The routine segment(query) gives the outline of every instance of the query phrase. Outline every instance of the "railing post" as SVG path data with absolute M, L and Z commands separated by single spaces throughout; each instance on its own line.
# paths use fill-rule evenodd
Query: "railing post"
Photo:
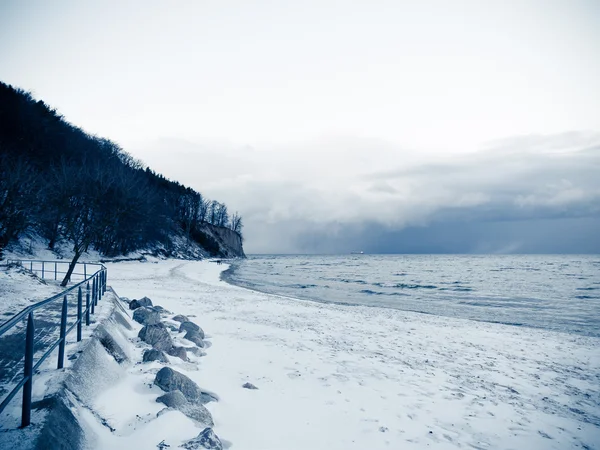
M 95 314 L 95 281 L 93 278 L 92 282 L 91 293 L 91 314 Z
M 89 326 L 90 320 L 90 286 L 88 281 L 86 289 L 86 326 Z
M 104 274 L 104 293 L 106 292 L 107 286 L 107 269 L 105 269 Z
M 56 282 L 57 278 L 57 262 L 55 262 L 54 265 L 54 279 Z
M 61 315 L 60 334 L 59 352 L 57 368 L 62 369 L 64 365 L 64 357 L 66 341 L 66 336 L 67 314 L 67 305 L 68 307 L 67 295 L 65 295 L 63 299 L 62 311 Z
M 77 342 L 81 341 L 82 337 L 82 292 L 81 285 L 78 289 L 77 308 Z
M 30 272 L 33 272 L 33 261 L 30 261 Z
M 44 278 L 45 272 L 45 264 L 43 260 L 42 263 L 42 272 L 41 270 L 42 275 L 41 277 L 43 281 Z
M 87 265 L 88 264 L 84 263 L 84 279 L 87 279 Z
M 34 338 L 34 333 L 35 329 L 32 312 L 30 312 L 28 316 L 26 335 L 25 350 L 24 372 L 24 376 L 27 380 L 23 388 L 22 417 L 21 427 L 25 427 L 30 425 L 31 407 L 32 392 L 33 370 Z

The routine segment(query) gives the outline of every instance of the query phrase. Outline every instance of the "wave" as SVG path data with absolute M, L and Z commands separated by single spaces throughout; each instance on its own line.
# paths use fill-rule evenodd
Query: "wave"
M 369 289 L 365 289 L 358 292 L 369 295 L 375 295 L 396 296 L 408 296 L 408 294 L 407 294 L 396 292 L 386 293 L 388 292 L 374 291 Z

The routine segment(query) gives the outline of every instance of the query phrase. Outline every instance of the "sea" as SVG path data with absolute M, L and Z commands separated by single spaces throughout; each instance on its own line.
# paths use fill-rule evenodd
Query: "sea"
M 537 328 L 581 335 L 600 337 L 600 255 L 378 255 L 357 254 L 351 255 L 255 255 L 243 260 L 236 260 L 222 276 L 230 283 L 262 292 L 287 296 L 302 300 L 389 308 L 443 316 Z

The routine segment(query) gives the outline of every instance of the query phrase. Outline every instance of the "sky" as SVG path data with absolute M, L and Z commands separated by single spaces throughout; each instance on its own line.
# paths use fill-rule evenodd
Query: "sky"
M 342 253 L 351 251 L 417 253 L 600 253 L 600 82 L 600 2 L 595 0 L 411 1 L 167 1 L 5 1 L 0 2 L 0 80 L 30 91 L 84 130 L 113 140 L 155 170 L 192 187 L 242 213 L 247 253 Z

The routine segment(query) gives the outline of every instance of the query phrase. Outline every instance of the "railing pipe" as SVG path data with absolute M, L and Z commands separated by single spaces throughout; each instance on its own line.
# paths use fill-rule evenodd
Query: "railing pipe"
M 95 285 L 94 280 L 92 280 L 92 284 L 90 292 L 91 300 L 91 314 L 95 314 Z
M 86 288 L 86 326 L 89 326 L 90 322 L 90 286 L 88 281 Z
M 102 264 L 93 264 L 100 269 L 87 278 L 87 264 L 84 263 L 84 280 L 66 289 L 61 293 L 41 301 L 25 308 L 0 325 L 0 336 L 17 326 L 26 318 L 27 322 L 25 333 L 25 354 L 23 376 L 16 384 L 11 391 L 6 394 L 0 403 L 0 415 L 12 399 L 22 390 L 23 394 L 21 425 L 25 427 L 31 424 L 31 410 L 33 375 L 58 346 L 58 360 L 57 365 L 59 369 L 64 367 L 64 361 L 67 338 L 68 334 L 77 326 L 77 341 L 81 341 L 82 333 L 83 315 L 85 314 L 86 325 L 90 324 L 90 312 L 95 314 L 95 306 L 106 290 L 107 270 Z M 44 352 L 34 364 L 34 340 L 35 334 L 34 311 L 52 302 L 56 301 L 62 297 L 62 306 L 60 327 L 59 331 L 60 337 L 47 347 Z M 58 261 L 28 260 L 8 260 L 23 267 L 28 263 L 30 272 L 35 273 L 40 273 L 43 280 L 47 272 L 45 268 L 45 262 L 54 263 L 54 278 L 57 279 L 58 272 Z M 77 320 L 67 329 L 68 314 L 68 293 L 77 289 Z M 83 287 L 84 283 L 86 292 L 86 309 L 83 311 Z M 36 272 L 34 272 L 34 263 L 42 266 L 36 266 Z
M 30 424 L 32 392 L 33 372 L 34 337 L 35 327 L 33 317 L 33 312 L 30 312 L 28 316 L 26 335 L 25 350 L 24 373 L 25 384 L 23 388 L 22 417 L 21 426 L 25 427 Z
M 80 342 L 82 338 L 82 292 L 81 285 L 78 289 L 77 306 L 77 342 Z
M 61 317 L 60 332 L 60 339 L 58 361 L 57 368 L 61 370 L 64 366 L 64 358 L 66 339 L 67 312 L 68 302 L 67 295 L 65 295 L 63 301 Z

